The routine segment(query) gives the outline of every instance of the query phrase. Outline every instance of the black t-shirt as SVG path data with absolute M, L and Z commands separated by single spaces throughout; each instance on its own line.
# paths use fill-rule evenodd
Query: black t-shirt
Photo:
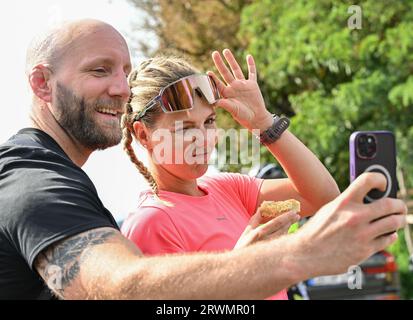
M 40 130 L 29 128 L 20 131 L 6 142 L 0 146 L 0 299 L 49 299 L 53 298 L 52 294 L 33 267 L 34 260 L 39 253 L 50 245 L 63 239 L 91 229 L 106 227 L 118 228 L 113 216 L 103 205 L 92 182 L 81 168 L 75 165 L 55 141 L 48 135 Z

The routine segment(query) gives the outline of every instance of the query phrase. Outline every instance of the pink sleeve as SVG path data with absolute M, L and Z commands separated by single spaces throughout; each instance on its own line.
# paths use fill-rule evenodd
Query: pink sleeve
M 123 235 L 136 244 L 145 255 L 157 255 L 171 253 L 185 252 L 185 246 L 175 226 L 167 213 L 160 209 L 155 207 L 140 207 L 138 212 L 130 215 L 126 220 L 122 226 L 122 230 Z
M 247 210 L 249 215 L 253 215 L 256 211 L 257 204 L 260 191 L 263 180 L 264 179 L 260 179 L 246 175 L 237 173 L 220 173 L 220 182 L 223 183 L 223 188 L 228 188 L 226 187 L 231 186 L 239 196 L 242 203 Z

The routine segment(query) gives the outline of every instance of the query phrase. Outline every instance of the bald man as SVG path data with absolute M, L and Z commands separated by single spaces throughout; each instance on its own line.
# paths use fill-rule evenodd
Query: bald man
M 368 205 L 363 204 L 363 197 L 373 188 L 384 189 L 387 183 L 382 175 L 375 173 L 363 175 L 334 201 L 326 205 L 296 234 L 256 244 L 247 248 L 216 254 L 197 254 L 144 258 L 137 247 L 122 236 L 110 212 L 103 206 L 91 181 L 81 168 L 93 151 L 116 145 L 121 140 L 120 118 L 130 93 L 126 79 L 131 69 L 129 51 L 124 39 L 114 28 L 100 21 L 82 20 L 64 24 L 41 36 L 29 48 L 27 58 L 27 76 L 33 95 L 31 114 L 31 127 L 20 131 L 0 147 L 0 299 L 7 299 L 198 299 L 227 299 L 250 298 L 261 299 L 302 280 L 319 275 L 345 272 L 350 265 L 357 264 L 396 240 L 396 229 L 404 226 L 406 207 L 400 200 L 384 199 Z

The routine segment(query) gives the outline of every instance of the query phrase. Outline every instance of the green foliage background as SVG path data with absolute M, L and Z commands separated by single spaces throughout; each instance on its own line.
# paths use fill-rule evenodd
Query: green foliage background
M 280 1 L 260 0 L 245 8 L 242 14 L 240 36 L 248 39 L 248 51 L 253 54 L 257 62 L 261 80 L 265 87 L 268 106 L 276 113 L 278 105 L 286 105 L 294 113 L 292 130 L 324 163 L 336 179 L 342 189 L 348 186 L 348 138 L 354 130 L 391 130 L 396 134 L 400 167 L 404 171 L 407 186 L 411 188 L 413 183 L 413 111 L 413 1 L 363 1 L 362 6 L 362 30 L 351 30 L 347 26 L 347 19 L 352 15 L 346 12 L 353 1 L 334 2 L 321 0 L 313 1 L 295 0 Z
M 290 108 L 294 115 L 292 119 L 292 130 L 323 162 L 335 178 L 342 190 L 348 186 L 349 165 L 348 140 L 352 132 L 362 130 L 392 130 L 396 136 L 398 151 L 398 165 L 403 174 L 407 188 L 413 188 L 413 9 L 413 1 L 364 1 L 360 4 L 362 9 L 362 28 L 354 31 L 347 27 L 347 20 L 350 16 L 347 10 L 353 1 L 342 2 L 293 0 L 287 1 L 260 0 L 243 9 L 239 36 L 249 39 L 248 51 L 256 58 L 268 105 L 274 112 L 281 111 L 278 106 L 284 106 L 284 111 Z M 395 255 L 400 270 L 402 293 L 405 298 L 413 298 L 413 275 L 408 269 L 409 258 L 402 231 L 398 240 L 389 250 Z M 272 158 L 267 154 L 268 162 Z

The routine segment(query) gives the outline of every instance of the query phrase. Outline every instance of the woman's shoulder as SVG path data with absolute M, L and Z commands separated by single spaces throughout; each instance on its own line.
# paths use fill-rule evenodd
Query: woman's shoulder
M 239 173 L 223 172 L 218 172 L 220 173 L 215 173 L 203 176 L 200 180 L 201 181 L 206 184 L 214 184 L 223 185 L 227 186 L 237 184 L 243 181 L 250 181 L 255 178 L 250 177 L 247 175 Z
M 159 205 L 153 204 L 151 202 L 139 205 L 136 209 L 129 213 L 122 225 L 122 232 L 127 233 L 134 229 L 138 228 L 143 228 L 145 229 L 152 226 L 168 225 L 171 224 L 171 219 L 168 213 Z
M 129 213 L 128 219 L 131 216 L 135 216 L 139 215 L 141 217 L 145 217 L 149 218 L 155 216 L 162 215 L 166 214 L 166 205 L 159 201 L 159 199 L 155 196 L 151 190 L 145 190 L 140 193 L 137 204 L 136 209 Z

